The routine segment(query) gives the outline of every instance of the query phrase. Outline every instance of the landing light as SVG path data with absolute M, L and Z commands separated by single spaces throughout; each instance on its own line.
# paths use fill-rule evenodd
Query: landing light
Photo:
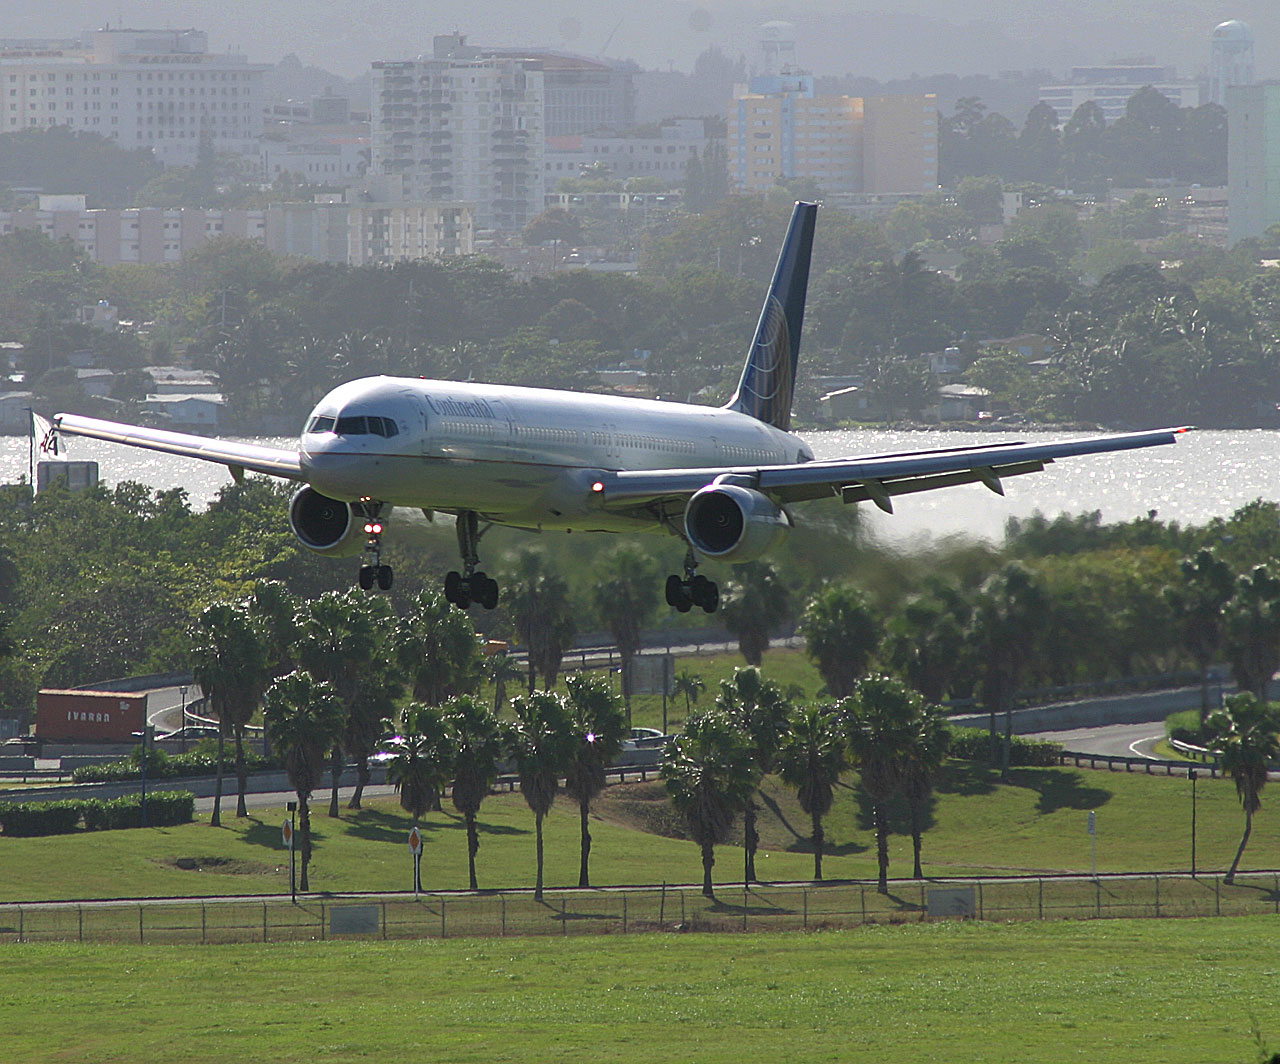
M 592 484 L 591 489 L 592 493 L 601 493 L 604 489 L 604 485 L 602 481 L 597 481 Z
M 364 527 L 364 531 L 368 534 L 380 534 L 383 530 L 381 524 L 376 522 L 367 522 Z

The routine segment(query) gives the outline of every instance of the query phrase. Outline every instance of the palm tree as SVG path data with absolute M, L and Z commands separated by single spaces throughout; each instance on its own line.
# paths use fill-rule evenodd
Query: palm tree
M 483 799 L 487 796 L 498 773 L 498 762 L 503 752 L 498 720 L 484 705 L 465 695 L 452 698 L 443 705 L 444 719 L 453 753 L 452 772 L 452 803 L 465 819 L 468 839 L 469 885 L 473 891 L 478 889 L 475 867 L 475 857 L 479 847 L 476 819 Z
M 923 813 L 933 793 L 935 779 L 946 757 L 951 738 L 945 717 L 938 706 L 923 701 L 912 723 L 907 745 L 903 752 L 902 773 L 902 787 L 910 809 L 914 862 L 913 878 L 923 879 L 921 859 L 923 826 Z
M 963 669 L 967 649 L 966 632 L 970 606 L 956 589 L 939 586 L 927 593 L 909 598 L 890 622 L 887 643 L 887 659 L 896 673 L 902 676 L 929 701 L 936 702 L 946 697 Z
M 443 707 L 411 702 L 403 712 L 403 735 L 397 739 L 412 740 L 422 761 L 417 767 L 426 795 L 425 811 L 440 811 L 442 796 L 450 781 L 456 755 L 452 733 Z
M 571 643 L 577 627 L 567 583 L 558 573 L 548 570 L 542 552 L 523 551 L 516 557 L 514 569 L 507 582 L 506 603 L 518 636 L 528 652 L 529 694 L 534 691 L 536 675 L 543 675 L 544 689 L 549 690 L 554 686 L 565 651 Z
M 672 691 L 673 696 L 683 694 L 686 701 L 686 717 L 691 713 L 691 705 L 696 705 L 702 692 L 706 689 L 706 683 L 701 677 L 686 670 L 682 670 L 673 678 Z
M 1224 772 L 1232 777 L 1246 818 L 1244 834 L 1224 882 L 1232 884 L 1251 833 L 1253 816 L 1261 806 L 1260 794 L 1267 781 L 1268 763 L 1280 755 L 1280 741 L 1277 737 L 1277 729 L 1280 724 L 1265 703 L 1246 693 L 1227 698 L 1223 708 L 1211 714 L 1206 723 L 1213 747 L 1219 753 Z
M 380 651 L 368 661 L 355 686 L 341 742 L 343 747 L 356 761 L 357 783 L 348 804 L 349 809 L 360 810 L 363 792 L 371 777 L 369 762 L 396 711 L 396 704 L 402 692 L 401 676 L 392 666 L 387 646 L 390 636 L 390 629 L 383 627 Z
M 266 693 L 265 722 L 269 741 L 284 759 L 287 776 L 297 796 L 299 809 L 299 837 L 302 856 L 301 891 L 309 890 L 308 869 L 312 851 L 311 842 L 309 800 L 323 773 L 325 752 L 340 738 L 345 714 L 329 683 L 315 680 L 308 672 L 299 669 L 275 681 Z
M 219 743 L 215 802 L 211 823 L 220 827 L 220 811 L 224 738 L 230 729 L 235 745 L 235 767 L 238 786 L 237 817 L 246 817 L 247 768 L 244 756 L 244 731 L 259 706 L 268 678 L 264 643 L 244 605 L 221 602 L 208 606 L 200 615 L 192 631 L 193 645 L 191 650 L 193 677 L 204 693 L 219 722 Z
M 1012 737 L 1012 712 L 1017 694 L 1028 671 L 1049 617 L 1048 598 L 1038 576 L 1021 564 L 1013 561 L 984 582 L 975 599 L 969 630 L 969 640 L 977 657 L 981 693 L 990 713 L 993 764 L 997 761 L 996 740 L 996 716 L 1003 711 L 1005 720 L 1004 741 L 999 759 L 1002 779 L 1008 780 Z
M 773 564 L 756 560 L 736 567 L 734 579 L 726 585 L 719 607 L 727 630 L 737 638 L 740 652 L 749 665 L 760 666 L 765 651 L 769 648 L 771 634 L 793 618 L 790 589 Z
M 560 775 L 568 769 L 576 743 L 571 720 L 563 698 L 548 692 L 536 692 L 512 699 L 514 721 L 507 730 L 507 745 L 516 766 L 521 793 L 535 816 L 536 836 L 536 873 L 535 900 L 542 900 L 544 876 L 543 821 L 553 804 L 558 790 Z
M 589 857 L 592 841 L 589 829 L 590 802 L 605 786 L 605 770 L 617 758 L 627 732 L 623 710 L 607 681 L 600 677 L 576 673 L 566 678 L 568 693 L 566 699 L 574 741 L 573 755 L 565 772 L 565 790 L 580 806 L 580 862 L 579 887 L 589 887 Z
M 255 585 L 248 602 L 248 609 L 254 620 L 264 644 L 269 675 L 273 678 L 283 675 L 292 669 L 292 654 L 297 635 L 296 628 L 299 605 L 297 599 L 282 582 L 274 580 L 260 580 Z
M 757 667 L 736 669 L 732 679 L 721 683 L 715 705 L 736 723 L 747 741 L 749 750 L 761 777 L 770 773 L 774 755 L 785 732 L 790 706 L 775 683 L 765 680 Z M 754 860 L 759 842 L 757 827 L 757 810 L 754 788 L 743 810 L 744 828 L 744 882 L 756 882 Z
M 814 880 L 822 881 L 822 860 L 825 837 L 821 819 L 829 812 L 833 802 L 835 784 L 847 764 L 843 724 L 838 714 L 829 707 L 813 705 L 797 708 L 792 713 L 777 753 L 777 763 L 780 775 L 787 784 L 796 788 L 801 808 L 811 817 L 814 852 Z
M 848 696 L 859 678 L 864 674 L 883 636 L 881 623 L 863 592 L 847 585 L 833 585 L 814 597 L 807 605 L 802 621 L 808 656 L 814 660 L 831 696 L 838 699 Z
M 440 763 L 437 757 L 437 751 L 430 739 L 422 734 L 397 737 L 390 746 L 394 749 L 394 755 L 387 765 L 387 782 L 393 786 L 399 796 L 401 808 L 410 814 L 416 825 L 425 813 L 438 806 L 440 789 Z
M 406 613 L 397 626 L 396 645 L 397 658 L 412 684 L 412 697 L 419 702 L 438 706 L 451 696 L 473 693 L 481 679 L 481 656 L 474 627 L 466 612 L 452 608 L 439 591 L 426 590 L 416 595 L 410 602 Z
M 631 718 L 632 663 L 641 646 L 641 633 L 644 625 L 652 615 L 657 605 L 657 582 L 652 574 L 648 557 L 629 544 L 624 544 L 604 556 L 594 589 L 594 603 L 597 614 L 611 634 L 620 653 L 622 673 L 622 689 L 628 724 Z
M 1202 730 L 1210 710 L 1209 689 L 1209 668 L 1221 651 L 1224 633 L 1223 612 L 1235 589 L 1235 580 L 1230 566 L 1208 548 L 1201 548 L 1194 556 L 1183 558 L 1179 565 L 1181 580 L 1163 588 L 1163 596 L 1171 608 L 1179 625 L 1182 645 L 1190 654 L 1200 672 L 1201 692 L 1200 723 Z
M 507 685 L 519 679 L 522 673 L 520 667 L 507 652 L 503 651 L 483 658 L 480 668 L 483 676 L 494 688 L 494 713 L 499 715 L 506 700 Z
M 922 701 L 919 695 L 900 681 L 886 676 L 871 676 L 859 681 L 853 695 L 840 704 L 839 708 L 845 718 L 848 748 L 859 773 L 861 785 L 872 802 L 872 814 L 877 843 L 878 873 L 878 892 L 887 894 L 888 850 L 888 803 L 902 786 L 905 754 L 911 738 L 913 721 L 919 714 Z
M 331 684 L 340 703 L 349 714 L 357 696 L 357 689 L 367 665 L 385 645 L 385 636 L 390 626 L 390 608 L 383 599 L 350 591 L 325 593 L 306 602 L 298 618 L 296 654 L 300 665 L 315 677 Z M 344 760 L 341 733 L 335 739 L 331 754 L 332 787 L 329 810 L 329 817 L 339 817 L 338 789 Z
M 1225 607 L 1226 644 L 1231 658 L 1233 674 L 1241 689 L 1252 692 L 1260 703 L 1266 704 L 1267 687 L 1280 664 L 1280 576 L 1268 565 L 1260 565 L 1238 579 L 1233 596 Z
M 663 755 L 660 771 L 674 805 L 685 821 L 692 839 L 701 849 L 704 876 L 702 894 L 713 899 L 712 871 L 715 843 L 726 841 L 736 816 L 749 802 L 758 782 L 759 772 L 752 758 L 746 738 L 734 721 L 716 707 L 694 713 L 686 720 L 683 733 L 669 741 Z

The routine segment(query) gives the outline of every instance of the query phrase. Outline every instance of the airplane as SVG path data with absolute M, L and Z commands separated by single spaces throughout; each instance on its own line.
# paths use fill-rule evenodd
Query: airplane
M 358 585 L 389 590 L 394 576 L 379 554 L 387 517 L 394 506 L 454 515 L 462 566 L 443 580 L 447 601 L 460 608 L 497 606 L 499 585 L 480 568 L 479 539 L 494 524 L 524 529 L 603 532 L 666 531 L 686 547 L 682 572 L 666 578 L 665 601 L 679 612 L 717 610 L 719 587 L 697 570 L 704 559 L 740 563 L 757 559 L 778 545 L 794 525 L 794 504 L 821 498 L 871 502 L 889 513 L 895 496 L 974 482 L 1002 495 L 1004 478 L 1035 472 L 1059 458 L 1170 444 L 1183 429 L 1167 429 L 1043 443 L 1013 442 L 816 460 L 810 446 L 789 429 L 818 204 L 799 202 L 794 208 L 736 391 L 724 407 L 481 383 L 377 376 L 344 383 L 321 398 L 305 421 L 296 451 L 227 441 L 61 413 L 53 419 L 58 432 L 224 464 L 238 482 L 247 470 L 299 482 L 289 507 L 289 525 L 302 546 L 323 556 L 362 556 Z

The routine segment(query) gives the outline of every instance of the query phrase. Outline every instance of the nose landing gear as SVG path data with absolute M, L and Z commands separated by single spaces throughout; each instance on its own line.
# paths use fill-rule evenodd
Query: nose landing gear
M 463 563 L 463 573 L 452 571 L 447 574 L 444 583 L 444 593 L 447 601 L 462 609 L 467 609 L 474 602 L 487 609 L 496 608 L 500 592 L 497 582 L 478 569 L 478 543 L 483 531 L 479 530 L 477 513 L 470 511 L 461 511 L 457 517 L 457 532 L 459 548 Z
M 719 603 L 719 592 L 717 584 L 696 572 L 697 562 L 691 547 L 685 557 L 683 579 L 675 574 L 668 576 L 665 588 L 665 597 L 668 605 L 683 613 L 689 612 L 692 607 L 697 606 L 709 614 L 715 612 Z
M 381 503 L 366 501 L 356 505 L 355 510 L 364 517 L 364 531 L 367 537 L 358 578 L 359 586 L 364 590 L 371 590 L 375 584 L 380 590 L 387 591 L 392 587 L 393 579 L 392 567 L 381 563 L 380 554 L 380 544 L 383 526 L 379 515 L 382 507 Z

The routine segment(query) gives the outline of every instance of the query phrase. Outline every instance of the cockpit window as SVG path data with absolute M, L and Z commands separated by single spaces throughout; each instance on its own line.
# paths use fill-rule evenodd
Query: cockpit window
M 399 434 L 398 427 L 393 419 L 375 415 L 350 415 L 336 418 L 324 416 L 314 418 L 308 428 L 308 432 L 333 432 L 345 436 L 373 434 L 385 437 L 392 437 Z
M 336 420 L 335 432 L 340 435 L 355 435 L 368 433 L 365 416 L 341 416 Z
M 332 416 L 318 416 L 313 418 L 311 423 L 308 427 L 308 432 L 315 433 L 331 432 L 334 428 L 335 420 Z

